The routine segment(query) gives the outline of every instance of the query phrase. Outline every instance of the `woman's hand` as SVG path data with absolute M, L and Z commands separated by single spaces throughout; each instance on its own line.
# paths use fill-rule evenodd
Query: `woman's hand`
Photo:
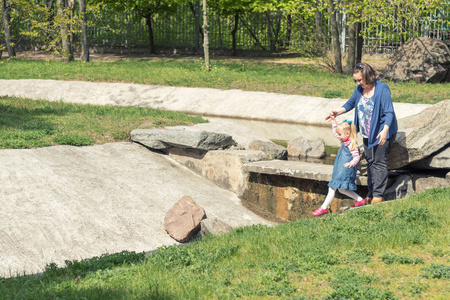
M 378 145 L 380 145 L 380 146 L 384 145 L 387 139 L 387 135 L 389 130 L 389 126 L 385 125 L 382 131 L 378 134 L 376 138 L 378 139 L 379 137 L 379 141 Z
M 342 114 L 346 112 L 346 109 L 342 107 L 337 110 L 334 110 L 329 113 L 329 115 L 324 119 L 327 121 L 335 121 L 335 119 L 337 116 Z

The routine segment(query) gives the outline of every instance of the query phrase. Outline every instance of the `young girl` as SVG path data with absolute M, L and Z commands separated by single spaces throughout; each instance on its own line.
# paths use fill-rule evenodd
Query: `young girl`
M 357 165 L 360 159 L 359 153 L 356 140 L 356 130 L 354 124 L 350 121 L 345 120 L 338 126 L 334 117 L 333 116 L 329 118 L 333 121 L 332 129 L 335 136 L 342 142 L 334 163 L 332 178 L 328 185 L 329 188 L 328 193 L 324 202 L 313 214 L 315 217 L 329 213 L 328 208 L 334 197 L 337 189 L 343 194 L 348 196 L 356 201 L 351 207 L 357 207 L 365 204 L 365 200 L 355 193 L 356 187 L 356 177 Z

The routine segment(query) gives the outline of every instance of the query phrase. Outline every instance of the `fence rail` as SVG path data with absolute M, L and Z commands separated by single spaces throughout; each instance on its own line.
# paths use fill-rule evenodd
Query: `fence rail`
M 315 36 L 314 25 L 314 18 L 307 19 L 301 16 L 284 12 L 272 13 L 245 13 L 239 16 L 236 40 L 238 50 L 253 50 L 273 52 L 290 51 L 302 51 Z M 87 16 L 95 26 L 89 29 L 88 35 L 89 43 L 94 46 L 113 47 L 149 47 L 149 36 L 147 26 L 144 20 L 131 13 L 122 13 L 104 8 L 98 14 Z M 414 24 L 402 24 L 407 31 L 401 30 L 399 26 L 392 28 L 385 26 L 380 26 L 364 38 L 363 47 L 364 52 L 390 53 L 404 42 L 414 37 L 421 36 L 437 38 L 442 40 L 450 47 L 450 29 L 448 25 L 450 18 L 450 3 L 443 3 L 441 7 L 430 16 Z M 197 0 L 180 5 L 174 14 L 158 14 L 154 16 L 153 21 L 154 42 L 156 47 L 170 47 L 184 49 L 202 49 L 202 19 L 201 8 Z M 231 29 L 234 24 L 234 17 L 222 16 L 215 11 L 209 10 L 208 14 L 209 32 L 209 45 L 211 49 L 229 51 L 232 47 Z M 337 15 L 344 25 L 341 29 L 341 43 L 344 49 L 348 43 L 346 34 L 345 15 Z M 325 40 L 331 44 L 331 38 L 329 22 L 324 17 L 323 22 Z M 22 36 L 21 40 L 28 40 Z

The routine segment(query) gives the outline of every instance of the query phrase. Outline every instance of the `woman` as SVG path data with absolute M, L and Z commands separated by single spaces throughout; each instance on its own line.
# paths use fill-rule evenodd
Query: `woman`
M 378 203 L 382 201 L 388 179 L 387 156 L 394 140 L 398 128 L 397 121 L 394 110 L 389 87 L 384 83 L 376 79 L 376 74 L 372 67 L 366 63 L 356 64 L 353 70 L 353 79 L 358 85 L 355 89 L 350 99 L 339 109 L 330 113 L 325 120 L 335 117 L 351 110 L 355 109 L 354 123 L 357 131 L 362 135 L 366 159 L 368 164 L 367 168 L 368 176 L 368 193 L 366 199 L 367 203 Z

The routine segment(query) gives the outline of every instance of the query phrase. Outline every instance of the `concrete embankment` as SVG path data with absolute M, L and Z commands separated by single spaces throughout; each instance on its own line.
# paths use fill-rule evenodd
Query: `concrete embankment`
M 175 242 L 164 232 L 163 221 L 165 212 L 184 195 L 189 195 L 206 210 L 208 217 L 217 217 L 233 226 L 270 223 L 242 206 L 237 194 L 223 188 L 181 166 L 169 157 L 156 154 L 134 143 L 117 143 L 88 147 L 57 146 L 39 149 L 11 150 L 0 150 L 0 198 L 2 202 L 0 213 L 0 277 L 40 272 L 48 264 L 54 262 L 61 264 L 66 260 L 81 259 L 124 250 L 133 251 L 149 251 Z M 44 80 L 0 80 L 0 95 L 85 104 L 151 107 L 205 115 L 296 124 L 324 124 L 324 115 L 344 103 L 342 99 L 326 99 L 255 92 L 153 86 L 119 83 L 102 83 Z M 395 104 L 399 118 L 417 113 L 429 106 L 423 105 Z

